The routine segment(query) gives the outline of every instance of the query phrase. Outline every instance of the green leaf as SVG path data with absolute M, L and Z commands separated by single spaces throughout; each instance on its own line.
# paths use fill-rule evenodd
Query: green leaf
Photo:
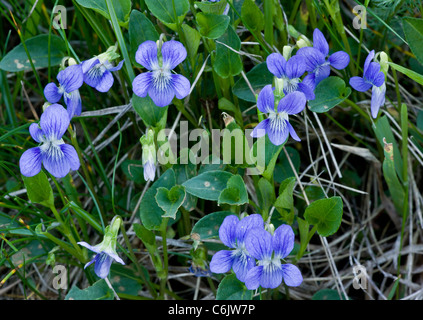
M 200 241 L 211 238 L 219 236 L 219 230 L 220 226 L 225 218 L 230 215 L 234 215 L 234 213 L 229 211 L 220 211 L 216 212 L 210 213 L 198 220 L 192 229 L 191 234 L 191 238 L 197 241 Z
M 340 297 L 340 296 L 337 290 L 329 289 L 322 289 L 318 291 L 312 296 L 312 300 L 341 300 Z
M 275 207 L 282 217 L 290 226 L 293 222 L 294 216 L 294 202 L 293 193 L 294 187 L 296 183 L 296 177 L 290 177 L 285 180 L 281 183 L 279 191 L 279 195 L 274 204 Z
M 304 213 L 304 217 L 307 222 L 311 225 L 317 226 L 317 232 L 323 237 L 327 237 L 335 233 L 339 228 L 341 223 L 343 211 L 343 204 L 342 199 L 338 196 L 334 196 L 334 197 L 318 200 L 311 203 L 306 209 Z
M 182 157 L 177 159 L 177 164 L 172 165 L 172 169 L 174 170 L 176 178 L 176 183 L 181 186 L 184 182 L 197 175 L 197 170 L 196 165 L 187 160 L 182 162 Z M 182 205 L 186 210 L 191 211 L 195 209 L 197 202 L 197 197 L 187 193 L 185 200 Z M 181 164 L 186 163 L 188 164 Z M 182 155 L 182 150 L 181 153 Z
M 252 300 L 252 291 L 247 289 L 243 282 L 238 280 L 234 274 L 229 274 L 231 275 L 226 275 L 220 283 L 216 295 L 216 300 Z
M 121 165 L 121 168 L 123 172 L 128 179 L 137 183 L 145 183 L 143 172 L 143 168 L 142 161 L 140 160 L 132 160 L 126 159 L 128 160 L 123 161 Z
M 212 39 L 216 39 L 222 36 L 226 30 L 229 24 L 230 20 L 229 16 L 223 15 L 209 14 L 200 12 L 196 15 L 196 19 L 199 27 L 200 34 L 206 38 Z
M 167 24 L 174 24 L 180 22 L 180 18 L 179 20 L 178 17 L 184 17 L 189 10 L 189 4 L 188 0 L 145 0 L 146 5 L 153 15 L 163 22 Z M 175 10 L 174 12 L 173 2 L 175 6 Z M 174 15 L 176 11 L 176 16 Z
M 65 298 L 65 300 L 113 300 L 114 296 L 113 292 L 108 286 L 104 279 L 101 279 L 85 289 L 81 290 L 77 286 L 73 286 L 68 293 Z
M 112 0 L 113 10 L 114 8 L 119 25 L 126 27 L 131 9 L 131 0 Z M 106 18 L 110 20 L 110 17 L 107 5 L 105 0 L 76 0 L 77 3 L 83 7 L 94 10 L 102 15 Z
M 331 76 L 323 80 L 316 86 L 315 91 L 315 99 L 309 101 L 309 109 L 314 112 L 321 113 L 326 112 L 334 107 L 338 105 L 342 102 L 349 96 L 351 92 L 351 88 L 347 87 L 344 81 L 340 78 L 335 76 Z
M 48 35 L 42 34 L 26 40 L 25 43 L 35 68 L 37 69 L 47 67 L 49 66 L 48 51 Z M 20 43 L 5 55 L 0 62 L 0 69 L 9 72 L 17 72 L 31 69 L 32 68 L 23 45 L 24 44 Z M 50 52 L 50 66 L 54 66 L 59 65 L 66 54 L 66 47 L 64 41 L 59 37 L 55 35 L 51 35 Z
M 50 208 L 50 207 L 54 206 L 54 201 L 53 192 L 50 184 L 46 175 L 42 170 L 38 174 L 32 177 L 28 177 L 22 176 L 23 181 L 27 190 L 27 194 L 30 201 L 34 203 L 37 203 Z
M 138 48 L 140 44 L 148 40 L 155 41 L 159 40 L 159 35 L 154 25 L 145 15 L 145 14 L 137 10 L 132 10 L 129 21 L 129 31 L 130 51 L 130 55 L 133 62 L 138 65 L 138 64 L 135 60 L 135 55 Z
M 154 233 L 146 228 L 142 225 L 137 223 L 134 223 L 133 225 L 135 233 L 137 236 L 143 243 L 146 247 L 149 252 L 153 252 L 156 250 L 157 246 Z
M 262 214 L 264 213 L 268 214 L 271 207 L 275 201 L 275 191 L 274 187 L 268 180 L 264 178 L 260 178 L 259 182 L 258 180 L 257 196 L 259 207 L 259 209 Z
M 388 62 L 389 66 L 402 73 L 421 85 L 423 85 L 423 75 L 420 74 L 416 72 L 401 66 L 391 62 Z
M 188 180 L 182 184 L 185 188 L 187 192 L 199 198 L 213 201 L 217 201 L 221 192 L 226 188 L 227 182 L 233 175 L 229 172 L 217 170 L 210 170 L 212 171 L 207 171 L 199 175 Z
M 182 28 L 186 39 L 190 39 L 189 40 L 186 44 L 187 54 L 188 56 L 192 61 L 193 66 L 196 58 L 197 58 L 197 54 L 201 39 L 201 35 L 200 34 L 197 30 L 192 28 L 188 25 L 183 23 Z
M 226 30 L 226 32 L 216 40 L 222 43 L 216 43 L 216 55 L 213 66 L 214 69 L 219 76 L 223 78 L 227 78 L 230 76 L 236 76 L 242 71 L 243 67 L 242 61 L 239 54 L 232 50 L 239 51 L 241 48 L 241 42 L 239 37 L 231 25 Z M 229 49 L 232 48 L 233 50 Z
M 245 0 L 242 6 L 241 11 L 241 16 L 245 25 L 246 29 L 247 28 L 252 32 L 257 33 L 263 30 L 264 28 L 264 16 L 260 9 L 259 8 L 255 3 L 253 0 Z
M 266 62 L 262 63 L 254 67 L 248 72 L 246 74 L 247 79 L 256 95 L 260 92 L 263 87 L 273 82 L 274 75 L 268 70 Z M 239 98 L 249 102 L 256 103 L 256 97 L 251 91 L 249 86 L 242 76 L 235 84 L 232 89 L 234 94 Z
M 405 37 L 412 52 L 420 63 L 423 64 L 423 19 L 410 17 L 404 17 L 402 20 L 403 29 Z
M 159 230 L 162 222 L 162 217 L 165 213 L 158 205 L 155 198 L 158 188 L 162 187 L 170 189 L 176 184 L 175 174 L 172 169 L 168 169 L 161 175 L 159 179 L 155 181 L 149 189 L 145 193 L 140 205 L 139 210 L 140 216 L 142 223 L 147 229 L 152 230 Z
M 179 208 L 185 200 L 186 195 L 185 188 L 179 185 L 174 185 L 170 190 L 161 186 L 157 189 L 156 198 L 157 203 L 162 210 L 166 212 L 161 216 L 164 217 L 168 217 L 176 220 L 176 214 Z
M 145 97 L 140 97 L 134 94 L 133 93 L 132 100 L 132 104 L 135 110 L 139 115 L 146 125 L 146 126 L 159 127 L 163 127 L 167 117 L 167 112 L 168 106 L 164 107 L 157 107 L 149 96 Z
M 224 204 L 235 205 L 240 205 L 248 203 L 248 196 L 246 187 L 244 182 L 241 176 L 237 174 L 233 176 L 227 181 L 227 185 L 225 189 L 220 193 L 218 200 L 218 205 Z
M 251 151 L 253 156 L 252 157 L 253 159 L 257 159 L 257 163 L 261 164 L 265 164 L 265 169 L 262 176 L 269 180 L 271 179 L 274 172 L 274 170 L 278 157 L 284 146 L 286 141 L 282 144 L 278 146 L 274 145 L 270 140 L 267 134 L 265 136 L 258 138 L 256 142 L 254 143 Z M 257 150 L 263 142 L 264 139 L 264 152 L 258 152 L 262 150 Z
M 224 12 L 227 5 L 227 0 L 220 0 L 222 1 L 211 3 L 213 2 L 204 2 L 196 1 L 194 2 L 197 7 L 202 11 L 205 13 L 220 14 L 222 14 Z

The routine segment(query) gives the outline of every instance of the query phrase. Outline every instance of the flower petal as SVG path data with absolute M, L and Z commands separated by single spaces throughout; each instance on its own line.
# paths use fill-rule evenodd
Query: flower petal
M 313 95 L 316 85 L 315 78 L 315 74 L 313 73 L 308 73 L 303 79 L 301 83 L 299 83 L 299 85 L 301 84 L 306 86 L 313 91 Z M 307 94 L 306 97 L 307 99 Z M 308 100 L 310 100 L 309 98 Z
M 174 40 L 169 40 L 171 41 L 164 42 L 161 48 L 161 52 L 163 59 L 163 67 L 169 70 L 173 69 L 178 65 L 185 60 L 187 56 L 187 52 L 185 48 L 181 42 Z
M 64 100 L 67 107 L 67 110 L 69 119 L 72 119 L 74 115 L 78 116 L 81 114 L 82 110 L 82 104 L 80 95 L 79 90 L 75 90 L 70 93 L 65 93 L 64 96 Z
M 306 102 L 306 98 L 304 94 L 303 93 L 298 91 L 293 91 L 295 92 L 290 93 L 280 100 L 280 101 L 277 108 L 278 112 L 285 112 L 289 115 L 297 114 L 301 112 L 305 107 Z
M 121 60 L 117 65 L 113 67 L 109 67 L 108 70 L 111 72 L 117 71 L 121 69 L 123 65 L 124 61 L 125 60 Z
M 83 241 L 79 242 L 76 243 L 84 247 L 85 247 L 91 251 L 92 251 L 96 253 L 100 253 L 100 252 L 97 248 L 97 246 L 92 246 L 86 242 Z
M 266 61 L 268 69 L 272 74 L 279 78 L 285 77 L 286 75 L 285 66 L 286 68 L 286 61 L 284 57 L 279 53 L 272 53 L 267 57 Z
M 62 96 L 62 94 L 59 90 L 55 83 L 48 83 L 44 89 L 44 96 L 46 97 L 47 101 L 51 103 L 55 103 L 59 101 Z
M 297 141 L 301 141 L 301 140 L 298 136 L 292 125 L 287 121 L 287 127 L 289 131 L 290 136 L 295 140 Z
M 144 180 L 147 181 L 154 181 L 155 175 L 155 171 L 156 169 L 154 164 L 152 161 L 148 161 L 144 164 L 143 168 Z
M 254 228 L 249 231 L 245 239 L 245 246 L 247 251 L 249 255 L 259 260 L 268 259 L 271 257 L 273 249 L 272 248 L 272 237 L 270 233 L 263 228 Z
M 272 244 L 275 256 L 283 259 L 283 258 L 287 257 L 294 247 L 294 242 L 295 236 L 291 226 L 284 224 L 276 229 L 273 236 L 272 240 Z
M 60 147 L 66 158 L 69 163 L 70 168 L 73 170 L 78 170 L 80 166 L 80 163 L 79 158 L 75 149 L 72 145 L 66 144 L 61 144 Z
M 97 57 L 93 57 L 93 58 L 83 61 L 81 64 L 82 71 L 84 75 L 88 72 L 91 68 L 100 63 L 99 59 Z
M 330 65 L 336 69 L 340 70 L 346 68 L 348 65 L 350 61 L 350 57 L 349 56 L 346 52 L 340 51 L 334 53 L 329 57 L 328 61 L 330 62 Z
M 61 139 L 63 135 L 66 131 L 70 123 L 68 114 L 64 107 L 59 104 L 53 104 L 48 106 L 42 114 L 40 118 L 40 126 L 44 133 L 47 139 L 55 138 L 56 139 Z
M 99 254 L 98 254 L 96 259 L 95 264 L 94 270 L 97 276 L 103 279 L 107 277 L 110 271 L 110 268 L 113 260 L 110 256 L 103 252 Z
M 248 271 L 254 267 L 255 267 L 255 259 L 252 258 L 248 256 L 244 252 L 242 253 L 234 256 L 232 267 L 233 271 L 235 272 L 236 276 L 240 281 L 244 282 L 247 276 Z
M 132 84 L 133 90 L 133 91 L 137 96 L 142 97 L 146 97 L 148 93 L 148 91 L 151 86 L 153 82 L 152 72 L 145 72 L 140 74 L 135 77 Z
M 289 264 L 283 264 L 282 266 L 283 280 L 287 286 L 293 287 L 297 287 L 298 286 L 302 283 L 303 279 L 303 278 L 300 271 L 295 265 Z
M 384 74 L 381 70 L 380 72 L 380 67 L 379 63 L 375 62 L 371 62 L 368 67 L 366 73 L 364 73 L 364 78 L 373 85 L 378 87 L 382 85 L 384 82 L 385 78 Z
M 385 101 L 386 86 L 384 82 L 381 87 L 372 86 L 371 109 L 371 113 L 373 118 L 377 118 L 378 113 L 381 106 L 384 105 Z
M 154 82 L 153 83 L 149 88 L 148 90 L 148 94 L 155 104 L 159 107 L 164 107 L 170 105 L 175 95 L 175 91 L 171 84 L 169 83 L 165 86 L 156 86 Z
M 325 57 L 320 51 L 315 48 L 311 47 L 303 47 L 298 50 L 297 53 L 298 56 L 302 56 L 304 59 L 305 66 L 305 70 L 309 72 L 313 72 L 316 68 L 325 63 Z
M 307 101 L 308 100 L 313 100 L 315 99 L 314 88 L 314 82 L 313 83 L 310 84 L 310 82 L 303 82 L 305 81 L 298 83 L 298 87 L 297 91 L 302 92 L 305 96 Z M 314 76 L 314 74 L 310 74 L 312 75 Z M 313 82 L 314 80 L 314 78 L 313 76 Z
M 306 66 L 305 59 L 303 56 L 299 55 L 294 55 L 296 56 L 293 56 L 287 61 L 286 66 L 286 74 L 289 79 L 293 79 L 298 78 L 302 76 L 306 70 Z
M 271 264 L 263 268 L 263 271 L 261 276 L 260 285 L 264 288 L 269 288 L 273 289 L 278 287 L 282 282 L 282 277 L 283 275 L 282 268 L 272 263 Z
M 283 120 L 279 120 L 284 122 L 277 125 L 271 125 L 274 123 L 271 121 L 267 131 L 268 136 L 270 141 L 276 146 L 278 146 L 282 144 L 287 140 L 289 133 L 289 131 L 287 125 L 288 121 Z
M 263 137 L 266 133 L 268 129 L 270 119 L 266 119 L 262 121 L 253 129 L 253 130 L 250 135 L 254 138 L 258 138 Z
M 373 86 L 369 83 L 365 82 L 366 81 L 362 78 L 357 76 L 350 78 L 349 84 L 356 90 L 360 92 L 364 92 L 370 89 Z
M 375 51 L 373 49 L 372 52 L 371 50 L 366 58 L 363 69 L 363 74 L 366 74 L 367 70 L 375 55 Z
M 226 217 L 225 218 L 221 225 L 219 229 L 219 237 L 222 242 L 228 247 L 231 248 L 235 248 L 236 244 L 236 227 L 239 222 L 239 220 L 237 216 L 233 215 L 230 215 Z
M 330 66 L 328 65 L 324 65 L 317 68 L 314 73 L 315 75 L 315 82 L 316 86 L 323 80 L 330 76 Z
M 226 250 L 221 250 L 214 254 L 211 260 L 210 265 L 210 270 L 211 272 L 220 274 L 221 273 L 225 273 L 231 270 L 233 262 L 233 256 L 232 251 Z
M 275 100 L 272 85 L 266 85 L 260 92 L 257 98 L 257 107 L 261 112 L 265 113 L 274 112 L 275 108 Z
M 41 170 L 41 151 L 39 147 L 35 147 L 25 151 L 22 155 L 19 161 L 19 163 L 20 171 L 23 176 L 30 177 L 37 175 Z
M 54 147 L 56 148 L 54 152 L 49 152 L 49 151 L 41 153 L 41 158 L 44 166 L 46 170 L 56 178 L 63 178 L 69 173 L 70 169 L 70 165 L 68 161 L 60 147 Z
M 135 55 L 135 60 L 144 67 L 151 71 L 154 68 L 158 67 L 157 49 L 157 45 L 155 41 L 148 40 L 139 45 Z
M 112 258 L 117 262 L 123 265 L 125 265 L 124 261 L 122 260 L 116 252 L 108 251 L 106 252 L 104 252 Z
M 103 74 L 98 83 L 95 87 L 99 92 L 107 92 L 112 86 L 114 82 L 114 79 L 112 74 L 110 71 L 106 70 Z
M 29 128 L 29 131 L 31 136 L 35 141 L 39 143 L 42 142 L 44 133 L 37 123 L 32 123 Z
M 76 65 L 74 65 L 70 66 L 63 70 L 58 73 L 57 78 L 60 84 L 63 88 L 65 92 L 70 93 L 78 89 L 82 86 L 83 82 L 83 75 L 82 68 L 80 64 Z
M 177 99 L 182 99 L 189 95 L 191 85 L 190 84 L 189 80 L 185 77 L 181 75 L 177 74 L 172 74 L 171 77 L 171 82 L 173 87 L 175 91 L 175 94 Z
M 323 34 L 320 30 L 316 28 L 313 33 L 313 47 L 320 51 L 323 55 L 325 57 L 328 55 L 329 51 L 329 45 L 326 39 Z
M 263 270 L 263 266 L 256 266 L 248 271 L 247 276 L 246 274 L 245 284 L 248 290 L 253 290 L 257 289 L 260 285 L 260 281 L 262 276 Z
M 252 214 L 245 217 L 237 224 L 236 229 L 236 237 L 238 246 L 244 242 L 246 234 L 252 229 L 255 228 L 264 228 L 264 222 L 262 216 L 259 214 Z

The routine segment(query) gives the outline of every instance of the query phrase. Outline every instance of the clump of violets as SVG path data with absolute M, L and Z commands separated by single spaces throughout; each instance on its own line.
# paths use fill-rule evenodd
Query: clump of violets
M 328 57 L 329 53 L 329 45 L 322 32 L 316 28 L 313 33 L 313 47 L 303 47 L 298 50 L 297 55 L 302 56 L 305 63 L 305 70 L 309 73 L 304 77 L 303 82 L 309 85 L 314 90 L 317 85 L 325 78 L 329 77 L 331 69 L 329 68 L 332 67 L 338 70 L 342 70 L 348 66 L 350 59 L 348 54 L 343 51 L 339 51 L 332 54 Z
M 264 229 L 264 223 L 260 214 L 253 214 L 240 219 L 234 215 L 230 215 L 225 218 L 219 229 L 219 236 L 221 241 L 228 247 L 235 250 L 222 250 L 217 252 L 212 258 L 210 265 L 210 271 L 214 273 L 226 273 L 232 269 L 235 273 L 237 278 L 241 281 L 245 281 L 247 274 L 247 272 L 255 266 L 255 262 L 254 258 L 250 256 L 245 247 L 245 239 L 248 232 L 249 231 L 255 228 Z
M 267 230 L 260 228 L 252 229 L 248 234 L 245 240 L 245 246 L 247 251 L 253 258 L 257 259 L 257 265 L 249 270 L 245 279 L 245 284 L 248 290 L 252 290 L 256 289 L 260 286 L 263 288 L 269 288 L 273 289 L 278 287 L 283 281 L 288 286 L 295 287 L 300 285 L 303 280 L 300 270 L 293 264 L 284 263 L 284 259 L 288 256 L 293 249 L 294 245 L 294 234 L 292 228 L 288 225 L 281 225 L 274 231 L 273 235 Z
M 52 104 L 45 109 L 40 118 L 40 124 L 32 123 L 29 128 L 30 136 L 41 145 L 30 149 L 29 149 L 22 154 L 19 163 L 21 174 L 27 177 L 34 176 L 40 172 L 43 163 L 46 170 L 52 175 L 57 178 L 62 178 L 66 176 L 70 170 L 78 170 L 80 166 L 80 162 L 76 151 L 74 147 L 64 142 L 62 138 L 70 123 L 68 112 L 59 104 Z
M 252 137 L 259 138 L 267 134 L 271 142 L 275 145 L 280 145 L 285 142 L 289 135 L 296 141 L 301 141 L 289 121 L 289 115 L 298 114 L 305 108 L 306 102 L 306 96 L 301 92 L 297 91 L 290 93 L 278 101 L 275 111 L 275 99 L 274 90 L 271 85 L 266 85 L 260 92 L 257 99 L 257 108 L 262 112 L 268 114 L 268 118 L 260 122 L 254 129 L 251 134 Z
M 154 139 L 154 130 L 149 129 L 146 134 L 141 137 L 140 141 L 142 145 L 142 161 L 144 177 L 144 181 L 154 181 L 156 168 L 156 149 Z
M 377 62 L 373 61 L 375 56 L 375 52 L 373 49 L 368 55 L 365 61 L 363 69 L 363 77 L 356 76 L 351 78 L 349 82 L 352 87 L 356 90 L 360 92 L 365 92 L 372 88 L 371 107 L 371 114 L 373 118 L 376 118 L 378 114 L 380 108 L 385 102 L 386 85 L 385 84 L 385 73 L 381 69 L 381 65 Z
M 116 45 L 108 48 L 109 49 L 105 52 L 81 63 L 83 75 L 83 79 L 85 83 L 94 88 L 100 92 L 106 92 L 113 86 L 114 80 L 112 72 L 120 70 L 123 64 L 124 60 L 122 60 L 115 66 L 110 62 L 120 57 L 116 52 L 117 48 Z
M 44 89 L 44 94 L 48 102 L 52 103 L 56 103 L 60 101 L 61 97 L 63 96 L 68 111 L 69 119 L 76 115 L 79 116 L 82 110 L 82 105 L 79 90 L 83 83 L 83 73 L 82 68 L 80 64 L 73 64 L 60 71 L 57 76 L 57 79 L 59 83 L 59 86 L 52 82 L 46 85 Z
M 94 270 L 97 276 L 103 279 L 107 277 L 109 273 L 112 262 L 115 261 L 123 265 L 125 265 L 124 261 L 122 260 L 116 252 L 117 235 L 121 226 L 122 220 L 119 216 L 115 216 L 112 220 L 109 226 L 106 227 L 103 240 L 99 245 L 92 246 L 85 242 L 78 242 L 79 245 L 83 246 L 96 253 L 95 257 L 84 266 L 84 269 L 90 265 L 94 263 Z
M 135 56 L 135 60 L 149 71 L 142 73 L 135 77 L 132 84 L 134 93 L 138 96 L 143 97 L 149 96 L 157 106 L 164 107 L 170 104 L 175 96 L 178 99 L 184 99 L 190 92 L 190 83 L 188 79 L 182 75 L 178 74 L 172 73 L 173 69 L 185 60 L 187 53 L 186 49 L 180 42 L 173 40 L 165 42 L 161 45 L 160 55 L 156 42 L 148 40 L 140 44 Z

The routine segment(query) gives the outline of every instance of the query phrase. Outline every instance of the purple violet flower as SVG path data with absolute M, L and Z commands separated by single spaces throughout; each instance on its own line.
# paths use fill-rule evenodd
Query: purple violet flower
M 114 82 L 113 76 L 111 72 L 120 70 L 123 64 L 124 60 L 120 61 L 118 65 L 114 66 L 107 60 L 101 62 L 99 58 L 95 57 L 81 63 L 83 74 L 83 78 L 85 83 L 94 88 L 100 92 L 107 92 L 112 86 Z
M 363 77 L 359 77 L 357 76 L 350 78 L 349 84 L 357 91 L 364 92 L 372 88 L 371 107 L 371 113 L 373 118 L 376 118 L 378 114 L 380 108 L 385 102 L 386 85 L 385 84 L 385 76 L 384 72 L 380 71 L 381 68 L 379 63 L 372 61 L 375 55 L 375 51 L 373 49 L 368 55 L 365 61 L 363 71 Z
M 307 84 L 301 81 L 300 77 L 304 74 L 305 70 L 305 62 L 303 57 L 296 55 L 291 57 L 288 61 L 279 53 L 273 53 L 268 56 L 266 60 L 267 66 L 270 72 L 279 79 L 283 80 L 283 91 L 285 95 L 297 91 L 303 92 L 307 99 L 308 100 L 314 100 L 315 96 L 312 88 Z
M 29 128 L 30 136 L 37 142 L 42 144 L 40 146 L 29 149 L 23 153 L 20 159 L 19 164 L 22 175 L 29 177 L 36 175 L 41 171 L 41 164 L 43 164 L 46 170 L 56 178 L 61 178 L 66 176 L 70 170 L 78 170 L 80 165 L 79 159 L 75 148 L 69 144 L 65 144 L 62 138 L 68 127 L 70 122 L 68 113 L 60 104 L 51 104 L 42 114 L 40 120 L 40 127 L 37 123 L 32 123 Z
M 257 106 L 260 111 L 268 114 L 268 118 L 260 122 L 251 133 L 251 137 L 259 138 L 263 136 L 267 133 L 270 141 L 275 145 L 280 145 L 285 142 L 289 134 L 295 141 L 300 141 L 300 139 L 292 126 L 289 122 L 289 116 L 300 112 L 305 108 L 306 102 L 306 96 L 301 92 L 296 91 L 288 94 L 280 100 L 277 106 L 277 110 L 275 112 L 275 99 L 272 87 L 271 85 L 266 85 L 261 91 L 258 96 L 257 102 Z
M 221 241 L 228 247 L 236 250 L 222 250 L 217 252 L 212 258 L 210 265 L 210 271 L 214 273 L 225 273 L 233 269 L 237 278 L 241 281 L 245 281 L 246 276 L 248 271 L 255 266 L 255 261 L 248 253 L 245 248 L 245 237 L 248 231 L 252 230 L 254 228 L 264 229 L 264 225 L 263 218 L 258 214 L 252 214 L 240 220 L 234 215 L 230 215 L 225 218 L 219 229 L 219 236 Z
M 298 50 L 297 55 L 304 57 L 305 63 L 305 70 L 310 73 L 303 79 L 303 83 L 305 83 L 312 87 L 314 90 L 318 83 L 330 76 L 330 68 L 331 66 L 339 70 L 343 69 L 348 66 L 350 59 L 349 55 L 343 51 L 339 51 L 332 54 L 326 59 L 329 53 L 329 45 L 322 32 L 316 28 L 313 34 L 313 47 L 303 47 Z
M 156 42 L 148 40 L 140 44 L 135 56 L 135 60 L 150 71 L 139 74 L 133 81 L 133 92 L 140 97 L 144 97 L 149 96 L 157 106 L 162 107 L 169 105 L 174 97 L 181 99 L 185 98 L 189 94 L 190 88 L 190 83 L 188 79 L 181 75 L 172 73 L 172 70 L 178 65 L 185 60 L 187 53 L 186 49 L 180 42 L 173 40 L 164 42 L 161 48 L 161 56 L 158 58 L 158 50 Z
M 82 110 L 81 105 L 81 99 L 80 94 L 78 89 L 82 86 L 83 82 L 83 74 L 81 65 L 72 65 L 59 72 L 57 76 L 57 79 L 59 83 L 59 87 L 53 82 L 46 85 L 44 89 L 44 94 L 49 103 L 57 103 L 63 95 L 67 109 L 70 119 L 75 115 L 80 115 Z
M 290 225 L 281 225 L 275 231 L 272 236 L 267 230 L 257 228 L 250 231 L 247 235 L 245 241 L 245 247 L 251 256 L 258 260 L 257 265 L 249 270 L 244 281 L 248 290 L 255 290 L 260 286 L 264 288 L 276 288 L 284 281 L 287 286 L 295 287 L 300 285 L 303 280 L 300 270 L 295 265 L 289 264 L 284 264 L 282 259 L 286 258 L 290 253 L 294 246 L 294 234 Z

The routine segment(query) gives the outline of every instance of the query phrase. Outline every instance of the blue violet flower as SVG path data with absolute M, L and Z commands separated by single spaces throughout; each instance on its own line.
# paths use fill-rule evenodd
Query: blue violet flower
M 56 178 L 61 178 L 66 176 L 70 170 L 78 170 L 80 165 L 78 156 L 74 147 L 64 142 L 62 138 L 70 123 L 68 113 L 63 106 L 56 104 L 52 104 L 46 108 L 40 118 L 40 124 L 32 123 L 29 128 L 30 135 L 36 141 L 42 145 L 29 149 L 23 153 L 20 159 L 19 164 L 22 175 L 29 177 L 36 175 L 41 171 L 41 164 L 43 164 L 46 170 Z
M 297 54 L 303 57 L 305 61 L 305 70 L 310 73 L 304 77 L 303 82 L 307 84 L 314 89 L 321 81 L 330 76 L 330 67 L 332 66 L 336 69 L 341 70 L 347 67 L 350 61 L 349 55 L 343 51 L 339 51 L 332 54 L 326 59 L 329 54 L 329 45 L 322 32 L 316 28 L 313 34 L 313 47 L 303 47 L 298 50 Z
M 212 258 L 210 265 L 210 271 L 214 273 L 225 273 L 233 269 L 238 279 L 244 282 L 248 271 L 255 266 L 255 260 L 250 256 L 245 248 L 245 238 L 247 233 L 254 228 L 259 228 L 264 230 L 264 225 L 263 218 L 258 214 L 253 214 L 240 219 L 234 215 L 230 215 L 225 218 L 219 229 L 219 235 L 220 239 L 226 246 L 236 250 L 222 250 L 217 252 Z
M 272 235 L 266 230 L 257 228 L 250 231 L 245 240 L 245 245 L 248 252 L 251 256 L 258 260 L 257 265 L 248 271 L 245 280 L 246 287 L 250 290 L 255 290 L 260 286 L 263 288 L 269 288 L 273 289 L 278 287 L 283 281 L 288 286 L 295 287 L 300 285 L 303 280 L 300 270 L 295 265 L 283 263 L 283 259 L 289 255 L 294 246 L 294 234 L 292 228 L 288 225 L 282 225 L 276 229 Z
M 383 71 L 381 71 L 381 67 L 379 63 L 373 61 L 376 52 L 373 49 L 368 55 L 365 61 L 363 69 L 363 77 L 356 76 L 351 78 L 349 82 L 352 87 L 356 90 L 361 92 L 365 92 L 371 88 L 372 88 L 371 107 L 371 114 L 373 118 L 376 118 L 378 114 L 380 108 L 385 102 L 386 85 L 385 84 L 385 75 Z
M 168 41 L 163 43 L 161 49 L 161 56 L 158 58 L 158 50 L 156 42 L 148 40 L 140 44 L 135 56 L 135 60 L 150 72 L 144 72 L 135 77 L 133 81 L 133 91 L 137 96 L 144 97 L 149 96 L 157 106 L 162 107 L 169 105 L 174 97 L 181 99 L 185 98 L 189 94 L 190 88 L 190 83 L 188 79 L 182 75 L 172 73 L 172 70 L 178 65 L 186 59 L 187 52 L 184 46 L 179 42 L 174 40 Z
M 306 96 L 301 92 L 296 91 L 288 94 L 280 100 L 277 106 L 277 110 L 275 110 L 275 98 L 272 86 L 267 84 L 260 92 L 257 99 L 257 106 L 260 111 L 268 114 L 268 118 L 260 122 L 254 129 L 251 134 L 252 137 L 259 138 L 263 136 L 267 133 L 270 141 L 275 145 L 280 145 L 285 142 L 289 134 L 295 141 L 301 141 L 289 121 L 289 115 L 298 114 L 305 108 L 306 102 Z
M 46 85 L 44 89 L 44 94 L 48 102 L 53 103 L 58 103 L 63 95 L 67 109 L 70 119 L 75 115 L 80 115 L 82 110 L 81 103 L 81 99 L 80 94 L 78 89 L 82 86 L 83 82 L 83 74 L 81 64 L 69 66 L 63 70 L 58 73 L 57 78 L 59 86 L 52 82 Z

